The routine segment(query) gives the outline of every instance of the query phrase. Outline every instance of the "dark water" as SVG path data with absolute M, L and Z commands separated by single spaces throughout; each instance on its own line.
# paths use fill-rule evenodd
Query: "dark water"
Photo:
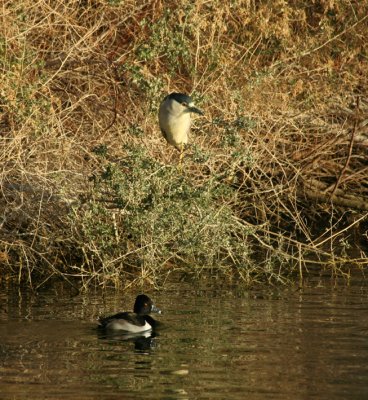
M 165 313 L 157 318 L 166 324 L 156 337 L 131 338 L 122 336 L 103 336 L 96 331 L 94 322 L 98 315 L 131 308 L 136 292 L 87 293 L 73 297 L 67 288 L 59 285 L 34 295 L 9 289 L 0 292 L 0 399 L 282 399 L 368 399 L 368 288 L 360 285 L 331 287 L 331 281 L 324 284 L 313 284 L 302 289 L 246 291 L 238 288 L 202 288 L 186 283 L 174 284 L 162 291 L 145 290 Z

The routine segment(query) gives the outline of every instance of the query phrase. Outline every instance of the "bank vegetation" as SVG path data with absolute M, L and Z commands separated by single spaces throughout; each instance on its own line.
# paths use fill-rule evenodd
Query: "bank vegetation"
M 366 270 L 368 245 L 368 0 L 185 1 L 83 0 L 3 0 L 0 10 L 0 189 L 0 256 L 1 278 L 24 282 L 36 289 L 55 276 L 84 285 L 127 286 L 144 281 L 160 286 L 173 272 L 243 282 L 247 285 L 258 283 L 284 283 L 304 279 L 314 273 L 350 277 L 352 269 Z M 157 123 L 158 104 L 165 95 L 175 91 L 191 94 L 206 116 L 196 117 L 182 170 L 178 168 L 178 153 L 161 138 Z

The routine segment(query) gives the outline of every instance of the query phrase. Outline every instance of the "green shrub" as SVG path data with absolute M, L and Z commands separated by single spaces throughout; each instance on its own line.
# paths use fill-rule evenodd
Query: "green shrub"
M 243 226 L 236 224 L 230 204 L 233 192 L 230 188 L 212 177 L 199 184 L 192 181 L 189 175 L 182 174 L 175 166 L 164 166 L 151 159 L 141 148 L 126 148 L 126 156 L 118 163 L 109 163 L 95 179 L 91 196 L 78 218 L 81 224 L 84 237 L 83 243 L 86 248 L 93 249 L 98 248 L 101 253 L 101 259 L 111 266 L 110 274 L 114 275 L 125 266 L 133 266 L 141 269 L 141 274 L 155 278 L 161 273 L 180 266 L 190 266 L 194 270 L 200 268 L 219 270 L 236 265 L 246 264 L 250 261 L 247 240 L 248 232 Z M 110 260 L 117 260 L 116 264 Z

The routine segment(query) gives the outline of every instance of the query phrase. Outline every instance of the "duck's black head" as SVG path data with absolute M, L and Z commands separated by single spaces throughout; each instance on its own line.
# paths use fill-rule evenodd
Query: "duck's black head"
M 151 313 L 157 313 L 161 314 L 161 310 L 154 305 L 151 299 L 147 296 L 143 294 L 139 295 L 138 295 L 135 301 L 134 308 L 134 312 L 139 315 L 147 315 Z

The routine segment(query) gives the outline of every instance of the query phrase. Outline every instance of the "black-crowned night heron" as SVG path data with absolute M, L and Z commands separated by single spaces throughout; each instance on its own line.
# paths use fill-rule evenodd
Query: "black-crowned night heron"
M 195 113 L 203 115 L 203 112 L 194 106 L 194 103 L 191 97 L 185 94 L 179 93 L 171 93 L 170 95 L 166 96 L 160 104 L 159 113 L 159 123 L 161 131 L 166 141 L 180 151 L 179 165 L 181 165 L 184 150 L 188 140 L 188 135 L 190 131 L 191 121 L 191 113 Z

